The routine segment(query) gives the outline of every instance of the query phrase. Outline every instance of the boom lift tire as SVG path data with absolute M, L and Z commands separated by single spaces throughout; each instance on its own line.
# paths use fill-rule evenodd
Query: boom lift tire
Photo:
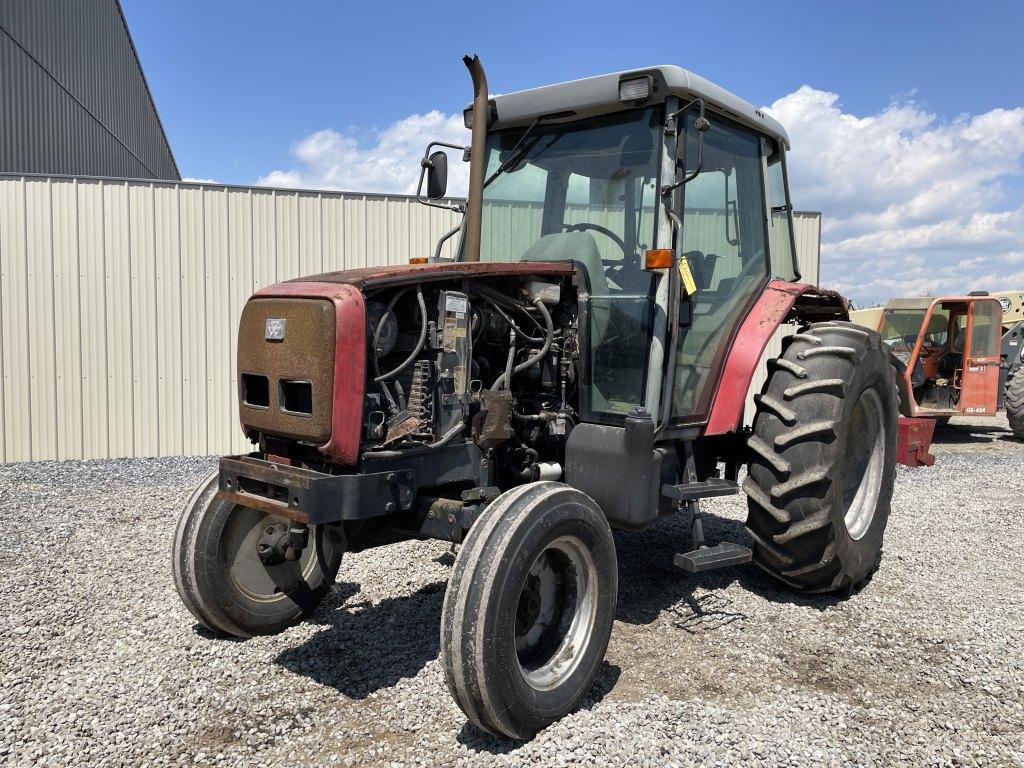
M 1010 428 L 1016 438 L 1024 440 L 1024 375 L 1019 371 L 1007 382 L 1004 397 L 1004 404 Z
M 440 637 L 440 653 L 447 686 L 462 711 L 478 727 L 495 735 L 524 739 L 575 709 L 591 689 L 607 649 L 617 601 L 617 562 L 613 538 L 605 515 L 589 496 L 560 482 L 540 481 L 513 488 L 493 501 L 474 523 L 455 560 L 443 606 Z
M 751 459 L 743 487 L 748 496 L 747 530 L 755 543 L 754 561 L 769 574 L 797 589 L 810 592 L 853 591 L 871 576 L 879 562 L 893 490 L 899 397 L 887 351 L 878 334 L 846 321 L 816 323 L 791 337 L 781 357 L 769 362 L 771 373 L 762 394 L 756 398 L 757 410 L 749 446 Z
M 183 602 L 199 623 L 215 634 L 247 638 L 255 635 L 276 633 L 296 623 L 317 606 L 329 590 L 340 564 L 345 545 L 344 534 L 340 527 L 310 526 L 307 544 L 298 559 L 265 565 L 256 552 L 264 534 L 274 527 L 278 535 L 290 522 L 278 516 L 217 500 L 218 477 L 215 471 L 201 483 L 183 507 L 175 533 L 172 555 L 172 569 L 177 589 Z

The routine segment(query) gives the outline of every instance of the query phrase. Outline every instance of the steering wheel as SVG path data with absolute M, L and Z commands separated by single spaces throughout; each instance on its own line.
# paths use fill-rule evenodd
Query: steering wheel
M 629 258 L 630 254 L 628 253 L 626 245 L 623 239 L 617 234 L 611 230 L 603 226 L 587 222 L 579 223 L 565 226 L 565 232 L 593 230 L 598 232 L 610 238 L 618 245 L 623 252 L 625 258 Z

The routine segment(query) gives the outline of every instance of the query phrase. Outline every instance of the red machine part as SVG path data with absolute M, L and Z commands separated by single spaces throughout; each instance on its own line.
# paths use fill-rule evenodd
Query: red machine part
M 335 307 L 336 328 L 334 362 L 332 427 L 330 441 L 318 447 L 322 453 L 344 464 L 356 464 L 359 451 L 366 361 L 365 304 L 361 290 L 349 284 L 305 281 L 279 283 L 257 291 L 256 297 L 291 297 L 320 298 L 332 301 Z
M 806 294 L 813 294 L 833 300 L 839 306 L 844 307 L 842 319 L 847 319 L 844 300 L 838 294 L 807 284 L 773 280 L 768 285 L 743 322 L 728 354 L 711 409 L 704 435 L 718 435 L 736 431 L 740 425 L 747 393 L 763 352 L 772 336 L 789 314 L 800 297 Z
M 897 427 L 897 462 L 909 467 L 926 466 L 932 466 L 935 462 L 935 457 L 929 451 L 936 423 L 934 419 L 926 418 L 899 416 Z

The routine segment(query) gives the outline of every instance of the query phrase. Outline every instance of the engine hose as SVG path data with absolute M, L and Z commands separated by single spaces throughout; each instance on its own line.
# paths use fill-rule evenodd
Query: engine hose
M 514 329 L 520 337 L 530 342 L 539 343 L 544 339 L 537 337 L 532 337 L 525 333 L 518 325 L 501 307 L 498 301 L 487 292 L 483 290 L 483 286 L 471 286 L 470 289 L 487 303 Z M 507 297 L 502 297 L 506 305 L 514 306 L 517 310 L 521 311 L 535 324 L 540 328 L 539 323 L 520 306 L 510 302 Z
M 408 357 L 397 367 L 385 374 L 379 374 L 379 363 L 377 351 L 378 347 L 379 335 L 389 312 L 401 296 L 408 290 L 399 292 L 392 298 L 375 331 L 373 339 L 375 382 L 382 382 L 390 379 L 400 373 L 413 362 L 423 349 L 427 332 L 427 320 L 425 302 L 422 291 L 422 287 L 418 285 L 416 289 L 421 321 L 420 334 L 416 345 Z
M 501 381 L 510 381 L 514 365 L 514 357 L 516 349 L 516 331 L 514 327 L 510 329 L 509 340 L 509 349 L 504 373 L 492 384 L 491 391 L 497 391 L 500 387 Z
M 542 348 L 522 363 L 514 367 L 510 373 L 506 370 L 491 386 L 491 391 L 497 391 L 507 384 L 510 384 L 511 376 L 536 364 L 547 355 L 552 345 L 554 336 L 554 329 L 551 315 L 542 301 L 538 299 L 532 303 L 542 315 L 546 326 L 546 336 Z
M 398 405 L 386 382 L 382 381 L 377 383 L 379 383 L 379 387 L 384 397 L 388 404 L 389 412 L 393 414 L 398 412 L 400 410 Z

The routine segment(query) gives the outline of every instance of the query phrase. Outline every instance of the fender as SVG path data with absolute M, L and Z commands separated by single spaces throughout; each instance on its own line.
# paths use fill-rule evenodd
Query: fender
M 813 285 L 773 280 L 768 284 L 742 324 L 730 347 L 714 398 L 707 425 L 704 431 L 704 435 L 718 435 L 734 432 L 739 428 L 749 387 L 762 355 L 770 339 L 784 322 L 794 317 L 811 322 L 823 320 L 849 320 L 848 301 L 837 292 L 821 289 Z

